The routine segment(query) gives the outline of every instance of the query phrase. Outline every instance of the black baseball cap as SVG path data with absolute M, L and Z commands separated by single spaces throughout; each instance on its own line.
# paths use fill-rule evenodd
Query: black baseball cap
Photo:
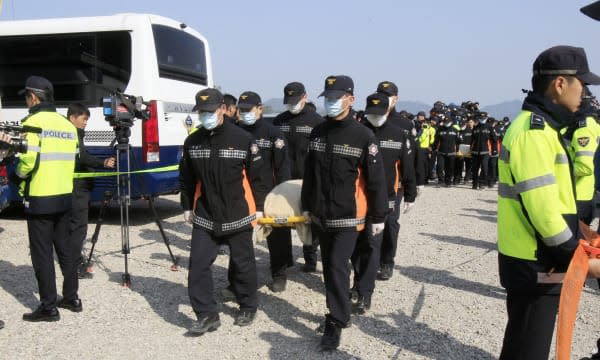
M 198 92 L 195 97 L 196 104 L 192 110 L 195 111 L 213 112 L 217 110 L 224 102 L 223 96 L 219 90 L 211 88 L 207 88 Z
M 389 100 L 388 95 L 383 93 L 378 92 L 368 96 L 366 102 L 366 106 L 363 114 L 385 115 L 388 111 L 389 107 Z
M 19 95 L 23 95 L 26 91 L 41 92 L 46 93 L 53 94 L 53 86 L 51 82 L 45 78 L 40 76 L 31 76 L 26 79 L 25 87 L 18 92 Z
M 581 8 L 580 11 L 584 14 L 590 17 L 595 20 L 600 20 L 600 1 L 596 1 L 594 2 Z
M 398 89 L 396 85 L 392 82 L 388 81 L 382 81 L 384 82 L 380 82 L 378 86 L 376 91 L 379 93 L 383 93 L 389 96 L 397 96 L 398 94 Z
M 353 95 L 354 84 L 352 79 L 348 76 L 342 75 L 331 75 L 326 78 L 325 81 L 324 91 L 319 95 L 319 97 L 323 96 L 333 98 L 339 98 L 346 94 L 350 94 Z
M 302 97 L 307 93 L 303 84 L 299 82 L 292 82 L 287 84 L 284 88 L 284 95 L 283 104 L 295 104 L 299 102 Z
M 262 102 L 260 97 L 257 93 L 250 91 L 246 91 L 241 94 L 238 100 L 238 108 L 240 108 L 240 110 L 249 110 L 253 108 L 254 106 L 258 106 L 262 105 Z
M 583 48 L 570 46 L 555 46 L 544 51 L 537 57 L 533 65 L 533 76 L 554 75 L 574 76 L 587 85 L 600 85 L 600 77 L 594 73 L 590 72 L 585 52 Z

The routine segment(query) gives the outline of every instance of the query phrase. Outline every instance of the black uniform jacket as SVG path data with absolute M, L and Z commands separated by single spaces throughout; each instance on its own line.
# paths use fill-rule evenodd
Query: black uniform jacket
M 403 130 L 388 121 L 378 128 L 374 127 L 368 122 L 365 125 L 372 131 L 379 142 L 379 149 L 382 155 L 386 179 L 388 202 L 388 208 L 393 209 L 397 190 L 402 190 L 405 202 L 414 202 L 416 197 L 416 179 L 414 163 L 414 154 L 416 150 Z
M 251 134 L 259 149 L 259 153 L 262 158 L 263 164 L 261 171 L 261 178 L 269 190 L 280 183 L 290 179 L 290 171 L 288 158 L 286 141 L 282 133 L 278 128 L 263 120 L 259 119 L 255 124 L 242 126 L 242 128 Z M 260 199 L 263 204 L 265 199 Z
M 493 152 L 495 153 L 496 143 L 497 139 L 489 123 L 481 124 L 483 123 L 478 123 L 474 128 L 472 133 L 471 146 L 471 150 L 474 155 L 489 154 Z
M 434 142 L 434 147 L 438 152 L 438 154 L 447 155 L 454 155 L 458 149 L 459 137 L 459 132 L 452 126 L 448 127 L 444 126 L 440 126 L 437 131 Z
M 335 120 L 327 117 L 325 122 L 317 126 L 310 135 L 310 142 L 301 195 L 303 211 L 311 211 L 314 220 L 328 231 L 337 232 L 337 231 L 362 230 L 367 216 L 373 223 L 384 223 L 388 207 L 383 161 L 377 140 L 372 132 L 349 115 L 343 120 Z
M 322 117 L 314 111 L 307 109 L 306 106 L 301 112 L 295 115 L 287 111 L 280 114 L 273 120 L 273 125 L 277 126 L 287 139 L 288 143 L 288 152 L 290 163 L 291 179 L 302 179 L 304 174 L 305 160 L 308 153 L 309 141 L 310 134 L 316 126 L 324 121 Z
M 187 137 L 185 141 L 180 169 L 181 203 L 184 210 L 194 210 L 193 225 L 214 233 L 218 236 L 250 229 L 256 217 L 255 210 L 262 211 L 264 198 L 269 190 L 262 176 L 263 161 L 258 146 L 249 133 L 227 121 L 212 130 L 202 128 Z

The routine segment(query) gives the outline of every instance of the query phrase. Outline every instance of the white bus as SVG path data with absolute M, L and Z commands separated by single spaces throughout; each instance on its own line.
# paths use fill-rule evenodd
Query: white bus
M 102 98 L 117 91 L 141 97 L 150 102 L 150 120 L 135 120 L 131 129 L 132 169 L 146 169 L 178 164 L 188 128 L 197 122 L 197 115 L 192 111 L 195 93 L 204 88 L 213 86 L 212 66 L 208 42 L 200 33 L 177 21 L 156 15 L 127 13 L 109 16 L 13 21 L 0 21 L 0 95 L 2 99 L 0 122 L 17 125 L 28 114 L 24 99 L 16 93 L 22 88 L 28 75 L 38 75 L 48 78 L 54 85 L 56 106 L 59 112 L 66 115 L 67 105 L 78 102 L 90 107 L 91 116 L 87 126 L 85 142 L 90 152 L 101 157 L 107 157 L 114 154 L 114 149 L 110 147 L 115 135 L 102 113 Z M 132 197 L 152 196 L 178 192 L 178 171 L 171 171 L 132 176 Z M 114 190 L 115 177 L 97 178 L 93 199 L 100 200 L 104 190 Z

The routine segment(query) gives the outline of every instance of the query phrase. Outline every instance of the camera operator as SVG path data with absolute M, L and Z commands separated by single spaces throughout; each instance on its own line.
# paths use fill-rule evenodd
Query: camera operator
M 71 238 L 70 243 L 76 246 L 80 255 L 78 261 L 77 275 L 79 279 L 88 278 L 93 278 L 93 273 L 87 272 L 82 253 L 87 233 L 88 217 L 90 193 L 94 184 L 94 178 L 74 179 L 73 201 L 70 220 L 70 229 L 69 234 Z M 88 152 L 84 144 L 85 128 L 89 119 L 90 115 L 89 109 L 81 103 L 75 103 L 68 106 L 67 117 L 76 128 L 78 137 L 79 147 L 79 156 L 76 162 L 75 169 L 76 172 L 88 172 L 100 167 L 109 168 L 114 168 L 115 164 L 115 158 L 111 157 L 103 160 L 93 156 Z
M 60 317 L 57 306 L 78 312 L 83 309 L 78 294 L 77 264 L 78 252 L 77 247 L 70 243 L 69 230 L 69 215 L 72 204 L 73 176 L 78 144 L 76 129 L 69 121 L 56 112 L 53 102 L 53 86 L 46 78 L 31 75 L 26 81 L 25 88 L 18 93 L 25 96 L 30 115 L 23 121 L 23 125 L 42 128 L 42 133 L 27 133 L 28 151 L 21 154 L 14 174 L 11 178 L 19 187 L 19 193 L 23 196 L 26 214 L 32 263 L 38 284 L 41 304 L 35 311 L 23 315 L 23 320 L 32 322 L 47 321 L 58 321 Z M 56 250 L 63 277 L 63 299 L 58 302 L 57 295 L 53 250 Z

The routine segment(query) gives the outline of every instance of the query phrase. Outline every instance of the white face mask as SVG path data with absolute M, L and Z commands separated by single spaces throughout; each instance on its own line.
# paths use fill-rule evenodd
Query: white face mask
M 246 125 L 252 125 L 256 122 L 257 118 L 255 112 L 241 112 L 240 115 L 241 115 L 242 123 Z
M 365 115 L 370 124 L 374 126 L 375 127 L 380 127 L 385 123 L 387 119 L 387 115 L 379 115 L 371 114 L 367 114 Z
M 213 129 L 218 125 L 219 119 L 217 113 L 206 112 L 202 112 L 200 113 L 199 114 L 199 120 L 201 125 L 208 130 L 212 130 Z
M 487 120 L 487 118 L 483 119 L 481 119 L 478 121 L 482 124 L 486 124 Z
M 336 117 L 341 114 L 344 110 L 343 105 L 343 98 L 336 99 L 334 98 L 327 98 L 327 96 L 324 100 L 324 106 L 328 117 Z
M 287 109 L 291 114 L 295 115 L 301 112 L 303 108 L 302 100 L 295 104 L 287 104 Z

